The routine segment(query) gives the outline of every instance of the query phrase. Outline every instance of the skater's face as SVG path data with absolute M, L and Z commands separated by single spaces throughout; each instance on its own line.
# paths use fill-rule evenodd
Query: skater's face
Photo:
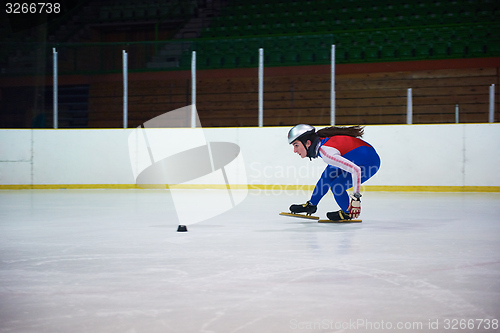
M 307 157 L 307 149 L 311 144 L 310 140 L 306 141 L 306 146 L 303 145 L 303 143 L 297 140 L 292 143 L 292 144 L 294 148 L 294 153 L 296 153 L 303 158 Z

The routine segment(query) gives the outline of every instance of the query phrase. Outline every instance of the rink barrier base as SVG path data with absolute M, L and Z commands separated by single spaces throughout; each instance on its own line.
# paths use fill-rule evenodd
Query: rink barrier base
M 362 191 L 414 192 L 500 192 L 500 186 L 408 186 L 386 185 L 364 185 L 361 189 Z M 228 185 L 214 184 L 182 184 L 172 186 L 172 188 L 181 189 L 227 189 L 229 188 L 233 190 L 238 189 L 277 191 L 288 191 L 299 190 L 312 191 L 315 185 L 290 185 L 268 184 L 251 184 L 247 185 L 239 184 Z M 20 184 L 18 185 L 0 185 L 0 190 L 46 189 L 143 189 L 135 184 L 32 184 Z M 156 185 L 155 189 L 169 189 L 169 185 Z

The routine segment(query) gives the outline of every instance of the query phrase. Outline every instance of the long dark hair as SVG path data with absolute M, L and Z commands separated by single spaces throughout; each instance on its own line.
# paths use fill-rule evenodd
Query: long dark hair
M 317 131 L 316 133 L 320 138 L 324 138 L 339 135 L 343 135 L 362 138 L 361 137 L 363 136 L 364 132 L 364 127 L 357 125 L 358 126 L 345 127 L 341 127 L 333 126 L 325 128 L 322 129 Z

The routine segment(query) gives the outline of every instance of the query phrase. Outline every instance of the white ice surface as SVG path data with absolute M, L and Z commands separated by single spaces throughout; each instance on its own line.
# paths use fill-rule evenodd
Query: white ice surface
M 0 191 L 0 332 L 335 332 L 386 332 L 389 323 L 395 332 L 444 332 L 447 319 L 500 319 L 500 194 L 447 194 L 366 192 L 362 202 L 362 224 L 325 224 L 277 215 L 291 204 L 305 202 L 308 192 L 250 191 L 248 197 L 236 208 L 209 220 L 188 226 L 188 233 L 176 232 L 178 223 L 172 199 L 167 190 L 21 190 L 17 191 Z M 318 214 L 323 217 L 327 211 L 337 209 L 329 195 L 320 204 Z M 498 330 L 478 328 L 479 321 L 474 321 L 475 329 L 458 331 L 493 332 Z M 420 325 L 419 329 L 394 329 L 399 325 Z M 192 202 L 193 209 L 203 210 L 203 202 Z M 439 330 L 429 329 L 429 323 L 438 323 Z

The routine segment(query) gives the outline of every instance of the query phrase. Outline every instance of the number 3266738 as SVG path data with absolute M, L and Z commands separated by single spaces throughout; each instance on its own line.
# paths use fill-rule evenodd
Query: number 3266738
M 44 13 L 49 14 L 55 13 L 56 14 L 60 13 L 61 9 L 61 3 L 46 3 L 41 2 L 37 3 L 6 3 L 6 14 L 40 14 Z

